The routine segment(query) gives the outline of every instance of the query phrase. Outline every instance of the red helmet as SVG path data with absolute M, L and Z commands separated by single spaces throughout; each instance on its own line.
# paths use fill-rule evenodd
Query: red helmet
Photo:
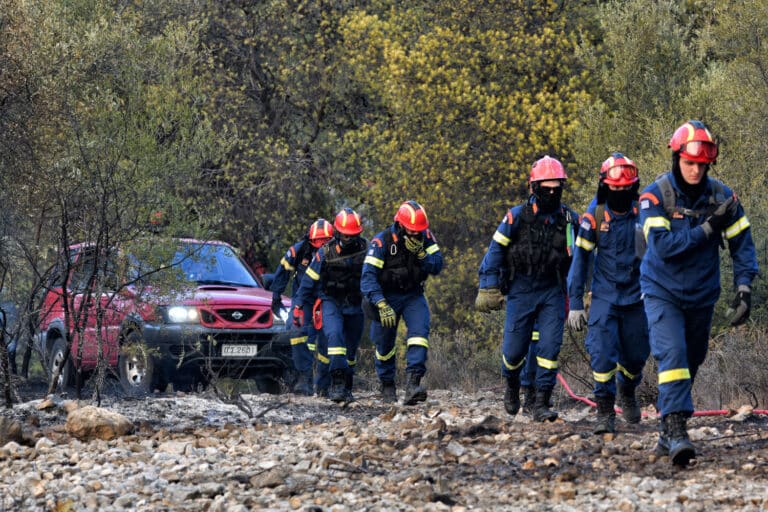
M 701 121 L 691 120 L 678 127 L 669 142 L 668 146 L 675 152 L 679 152 L 681 157 L 694 162 L 705 163 L 714 163 L 718 155 L 718 146 L 710 132 Z
M 347 207 L 343 209 L 335 216 L 334 227 L 336 231 L 342 234 L 351 236 L 358 235 L 363 231 L 363 228 L 360 216 L 352 209 Z
M 600 172 L 600 178 L 606 185 L 621 186 L 629 186 L 639 181 L 637 165 L 631 159 L 618 152 L 614 152 L 608 159 L 603 162 Z
M 311 225 L 308 232 L 309 243 L 315 248 L 319 248 L 332 238 L 334 234 L 334 230 L 332 225 L 327 220 L 320 218 Z
M 553 157 L 545 156 L 533 164 L 530 175 L 529 183 L 552 180 L 566 180 L 567 176 L 564 168 L 561 162 Z
M 401 204 L 394 218 L 394 220 L 407 229 L 413 231 L 423 231 L 427 229 L 429 225 L 429 223 L 426 212 L 420 204 L 413 200 L 409 200 Z

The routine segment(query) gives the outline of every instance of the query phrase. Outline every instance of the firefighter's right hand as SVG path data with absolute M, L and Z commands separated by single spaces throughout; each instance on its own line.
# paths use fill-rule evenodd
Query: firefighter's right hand
M 717 207 L 706 219 L 706 221 L 701 225 L 709 239 L 714 234 L 718 234 L 724 230 L 732 220 L 736 212 L 737 203 L 733 196 L 731 196 Z
M 272 302 L 271 305 L 271 309 L 273 313 L 275 316 L 279 316 L 281 310 L 283 306 L 282 303 L 282 298 L 280 294 L 273 294 Z
M 480 288 L 475 303 L 476 309 L 481 312 L 488 312 L 502 309 L 504 304 L 504 297 L 498 288 L 488 288 L 484 289 Z
M 295 305 L 293 309 L 292 316 L 292 322 L 295 327 L 302 327 L 304 323 L 304 311 L 302 306 Z
M 395 310 L 384 300 L 380 300 L 376 305 L 379 312 L 380 322 L 383 328 L 392 328 L 396 327 L 397 322 Z
M 587 315 L 585 310 L 571 310 L 568 315 L 567 323 L 569 328 L 574 331 L 581 331 L 587 324 Z

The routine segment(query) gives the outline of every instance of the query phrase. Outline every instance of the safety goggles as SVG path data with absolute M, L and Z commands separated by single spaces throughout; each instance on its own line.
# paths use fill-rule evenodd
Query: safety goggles
M 718 154 L 718 147 L 715 143 L 706 141 L 693 141 L 682 145 L 680 149 L 681 153 L 694 158 L 699 159 L 703 158 L 713 162 Z
M 622 180 L 631 181 L 637 178 L 637 171 L 636 167 L 631 166 L 627 165 L 620 165 L 612 167 L 608 170 L 605 177 L 613 181 L 617 181 Z

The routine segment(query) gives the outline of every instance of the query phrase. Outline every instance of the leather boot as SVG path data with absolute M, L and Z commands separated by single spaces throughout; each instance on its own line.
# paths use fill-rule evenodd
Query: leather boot
M 667 456 L 669 453 L 669 440 L 667 432 L 666 422 L 664 418 L 662 418 L 659 424 L 659 438 L 656 446 L 653 453 L 657 456 Z
M 294 393 L 300 395 L 307 396 L 311 396 L 314 394 L 312 380 L 312 372 L 304 372 L 300 374 L 300 375 L 297 383 L 294 388 Z
M 331 372 L 331 384 L 329 389 L 328 398 L 332 401 L 337 403 L 346 401 L 347 394 L 346 391 L 346 378 L 344 370 L 335 370 Z
M 354 397 L 352 393 L 354 377 L 354 373 L 350 370 L 345 375 L 345 387 L 344 385 L 345 393 L 345 401 L 349 402 L 354 401 Z
M 534 409 L 536 389 L 532 384 L 531 386 L 523 386 L 522 389 L 524 398 L 523 402 L 522 409 L 524 415 L 531 415 Z
M 520 407 L 520 399 L 519 395 L 520 389 L 520 382 L 518 374 L 506 377 L 506 387 L 503 401 L 506 412 L 511 415 L 516 415 Z
M 407 375 L 407 379 L 405 392 L 403 402 L 404 405 L 414 405 L 419 402 L 424 402 L 427 397 L 427 391 L 425 387 L 420 384 L 422 376 L 415 373 L 409 372 Z
M 597 418 L 595 427 L 592 432 L 597 435 L 608 433 L 615 433 L 615 416 L 616 416 L 614 408 L 615 396 L 612 395 L 597 397 Z
M 665 423 L 669 442 L 669 456 L 673 465 L 686 466 L 692 458 L 696 457 L 694 445 L 690 442 L 687 431 L 687 414 L 678 412 L 667 415 Z
M 635 394 L 635 387 L 625 384 L 619 386 L 618 403 L 622 410 L 622 416 L 624 420 L 631 424 L 639 423 L 641 419 L 641 410 Z
M 558 416 L 557 412 L 551 410 L 549 404 L 552 394 L 552 390 L 541 391 L 540 389 L 536 391 L 533 416 L 533 420 L 537 422 L 550 421 L 554 421 Z
M 381 381 L 380 386 L 381 400 L 385 403 L 393 403 L 397 401 L 396 391 L 396 387 L 394 381 Z

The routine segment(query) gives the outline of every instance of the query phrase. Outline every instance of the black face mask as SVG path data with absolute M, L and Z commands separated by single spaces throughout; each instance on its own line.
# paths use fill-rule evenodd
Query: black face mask
M 629 211 L 632 205 L 633 200 L 635 200 L 637 195 L 632 189 L 628 189 L 624 190 L 609 190 L 607 194 L 606 201 L 609 208 L 615 212 L 620 213 L 624 213 Z
M 533 192 L 540 211 L 545 214 L 552 214 L 560 208 L 562 195 L 562 186 L 554 187 L 544 187 L 535 182 L 533 188 Z

